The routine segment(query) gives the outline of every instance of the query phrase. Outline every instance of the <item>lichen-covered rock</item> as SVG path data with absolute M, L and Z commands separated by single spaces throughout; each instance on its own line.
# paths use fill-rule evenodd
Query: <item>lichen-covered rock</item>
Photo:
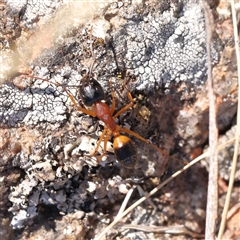
M 153 179 L 160 179 L 166 171 L 168 165 L 175 170 L 178 164 L 196 148 L 202 148 L 208 137 L 208 104 L 206 86 L 207 73 L 204 12 L 198 1 L 184 1 L 177 3 L 173 1 L 106 1 L 100 4 L 78 2 L 66 5 L 56 0 L 42 3 L 24 2 L 19 5 L 8 0 L 6 7 L 5 17 L 12 32 L 10 37 L 3 32 L 5 40 L 2 49 L 4 64 L 0 77 L 7 76 L 15 76 L 0 86 L 0 143 L 1 171 L 0 194 L 4 195 L 0 206 L 4 208 L 3 217 L 7 211 L 10 216 L 2 219 L 3 233 L 7 236 L 8 223 L 15 229 L 22 229 L 22 236 L 30 234 L 32 238 L 55 239 L 89 239 L 106 226 L 117 212 L 124 197 L 133 185 L 140 185 L 147 191 L 155 186 Z M 116 160 L 111 142 L 106 143 L 107 153 L 101 160 L 97 157 L 103 153 L 104 144 L 100 144 L 97 155 L 91 156 L 104 129 L 102 122 L 77 110 L 68 94 L 73 96 L 77 105 L 82 106 L 78 90 L 81 85 L 84 73 L 91 70 L 92 75 L 99 81 L 104 90 L 106 103 L 111 106 L 112 101 L 109 80 L 116 96 L 116 111 L 128 104 L 127 91 L 131 92 L 134 98 L 133 108 L 121 115 L 116 121 L 120 126 L 133 130 L 167 152 L 181 159 L 178 163 L 147 144 L 133 137 L 138 153 L 138 162 L 133 170 L 125 169 Z M 200 174 L 204 177 L 204 170 L 200 168 L 190 173 L 155 199 L 161 214 L 154 214 L 146 208 L 140 207 L 134 211 L 132 216 L 136 223 L 142 222 L 148 224 L 156 222 L 160 225 L 178 216 L 194 231 L 202 232 L 205 215 L 205 182 L 198 185 L 196 175 Z M 231 85 L 217 77 L 218 91 L 219 95 L 218 104 L 219 109 L 218 120 L 221 131 L 229 126 L 236 111 L 237 98 L 234 94 L 235 79 L 231 79 Z M 223 65 L 221 38 L 215 35 L 212 45 L 212 53 L 213 65 L 219 61 Z M 19 73 L 26 64 L 32 75 L 49 80 L 45 81 Z M 96 15 L 94 20 L 84 13 L 93 4 Z M 152 238 L 154 234 L 139 234 L 144 238 Z M 11 48 L 11 44 L 16 45 L 18 54 Z M 180 207 L 171 207 L 173 202 Z M 1 19 L 1 27 L 6 25 Z M 17 17 L 16 26 L 12 24 Z

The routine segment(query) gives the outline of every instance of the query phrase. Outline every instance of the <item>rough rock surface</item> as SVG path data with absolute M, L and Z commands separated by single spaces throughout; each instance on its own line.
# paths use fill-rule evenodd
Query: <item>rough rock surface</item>
M 86 13 L 79 21 L 73 10 L 79 7 L 76 3 L 72 6 L 56 0 L 38 4 L 33 1 L 23 1 L 17 5 L 10 1 L 3 3 L 0 9 L 4 16 L 1 21 L 1 41 L 2 67 L 0 76 L 3 83 L 0 88 L 0 161 L 1 179 L 0 185 L 1 201 L 1 235 L 6 239 L 77 239 L 90 239 L 106 227 L 116 214 L 124 197 L 132 186 L 140 185 L 146 192 L 154 188 L 165 172 L 165 177 L 184 165 L 183 161 L 189 161 L 201 152 L 208 139 L 208 121 L 207 74 L 204 12 L 198 1 L 114 1 L 100 5 L 95 5 L 95 18 L 90 18 Z M 168 154 L 180 159 L 176 161 L 160 153 L 150 146 L 134 138 L 138 152 L 138 161 L 134 170 L 125 169 L 116 160 L 111 143 L 108 143 L 108 154 L 97 164 L 96 157 L 87 157 L 93 151 L 103 130 L 103 122 L 77 111 L 64 88 L 72 94 L 78 105 L 82 106 L 78 90 L 85 71 L 89 71 L 94 60 L 92 73 L 104 88 L 107 104 L 111 105 L 111 96 L 109 81 L 111 81 L 117 100 L 117 110 L 128 104 L 127 89 L 131 92 L 135 100 L 134 107 L 119 117 L 118 125 L 133 130 L 163 149 Z M 135 209 L 127 219 L 128 223 L 160 226 L 178 224 L 184 225 L 194 232 L 199 234 L 204 232 L 207 177 L 205 167 L 199 164 L 168 185 L 152 199 L 154 203 L 153 207 L 147 202 Z M 237 83 L 231 23 L 217 14 L 216 7 L 212 2 L 219 23 L 212 44 L 212 56 L 214 68 L 214 79 L 218 96 L 218 128 L 224 134 L 234 123 L 237 98 Z M 139 239 L 161 239 L 161 235 L 157 234 L 115 229 L 109 233 L 108 239 L 116 239 L 117 234 L 124 238 Z M 31 75 L 50 80 L 51 83 L 20 74 L 27 70 Z M 140 198 L 136 189 L 133 199 Z M 99 155 L 104 150 L 100 146 Z M 56 87 L 56 81 L 62 85 Z M 165 234 L 166 239 L 172 237 Z

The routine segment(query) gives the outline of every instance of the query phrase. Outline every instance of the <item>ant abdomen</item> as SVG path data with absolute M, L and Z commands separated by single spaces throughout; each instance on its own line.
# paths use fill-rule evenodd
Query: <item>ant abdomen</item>
M 88 78 L 90 79 L 83 80 L 81 85 L 80 88 L 80 95 L 82 100 L 84 104 L 85 105 L 89 107 L 93 105 L 95 103 L 99 101 L 101 101 L 105 99 L 105 95 L 103 90 L 99 82 L 92 78 Z
M 137 151 L 135 145 L 131 140 L 131 139 L 126 136 L 121 135 L 115 137 L 113 144 L 114 151 L 118 161 L 125 167 L 131 169 L 132 169 L 135 167 L 137 160 Z

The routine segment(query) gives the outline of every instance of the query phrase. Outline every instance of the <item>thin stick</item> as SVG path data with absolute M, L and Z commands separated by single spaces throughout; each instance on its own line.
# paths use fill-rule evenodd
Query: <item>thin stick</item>
M 223 211 L 222 218 L 218 235 L 218 240 L 222 239 L 223 234 L 225 227 L 227 215 L 229 207 L 232 190 L 234 182 L 234 177 L 236 170 L 238 154 L 239 145 L 239 141 L 240 137 L 239 138 L 240 128 L 240 105 L 238 102 L 237 120 L 237 124 L 236 139 L 234 153 L 232 167 L 229 183 L 228 188 L 226 199 Z M 238 73 L 238 98 L 240 95 L 240 65 L 239 46 L 238 33 L 237 24 L 236 13 L 234 4 L 234 0 L 231 0 L 232 16 L 234 32 L 235 46 L 237 63 Z
M 189 230 L 184 226 L 183 225 L 167 226 L 163 226 L 165 227 L 151 225 L 151 226 L 128 224 L 124 225 L 119 227 L 126 229 L 132 229 L 147 232 L 158 233 L 175 234 L 188 235 L 192 237 L 193 238 L 204 238 L 204 235 L 202 234 L 195 233 Z
M 126 195 L 124 200 L 122 204 L 116 217 L 120 216 L 122 214 L 126 207 L 133 192 L 135 188 L 135 186 L 134 186 L 128 191 L 127 195 Z
M 216 227 L 217 214 L 218 206 L 218 153 L 217 149 L 218 137 L 218 132 L 216 118 L 216 97 L 214 91 L 212 75 L 212 68 L 211 49 L 212 35 L 214 23 L 210 8 L 206 1 L 203 1 L 203 5 L 205 14 L 206 41 L 207 56 L 208 72 L 208 86 L 209 108 L 209 168 L 208 187 L 207 200 L 206 221 L 205 240 L 215 239 Z

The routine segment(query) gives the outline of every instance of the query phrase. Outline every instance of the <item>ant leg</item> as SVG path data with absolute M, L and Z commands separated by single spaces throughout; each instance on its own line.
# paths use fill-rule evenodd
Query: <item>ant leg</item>
M 88 110 L 79 106 L 75 100 L 72 94 L 67 90 L 65 86 L 62 85 L 58 82 L 53 82 L 49 80 L 40 78 L 39 77 L 31 76 L 32 75 L 21 73 L 27 76 L 28 77 L 34 78 L 38 80 L 44 81 L 59 87 L 59 86 L 63 88 L 63 89 L 68 95 L 75 107 L 80 111 L 84 113 L 93 117 L 97 117 L 96 116 L 95 112 Z
M 109 132 L 104 140 L 104 150 L 102 154 L 97 158 L 97 162 L 99 162 L 106 153 L 107 151 L 107 143 L 110 137 L 110 136 Z
M 66 92 L 74 105 L 78 110 L 84 113 L 93 117 L 96 117 L 96 113 L 94 112 L 81 107 L 78 105 L 73 96 L 63 85 L 62 87 Z
M 134 101 L 130 92 L 127 93 L 129 94 L 127 94 L 130 101 L 131 102 L 117 112 L 114 116 L 113 118 L 115 119 L 120 115 L 126 111 L 130 108 L 131 108 L 134 102 Z
M 172 156 L 168 156 L 170 155 L 168 154 L 164 151 L 155 145 L 153 144 L 148 140 L 144 138 L 138 134 L 128 129 L 124 128 L 123 128 L 118 125 L 118 130 L 124 132 L 133 136 L 139 139 L 147 144 L 151 145 L 154 148 L 158 151 L 165 156 L 169 157 L 175 160 L 176 160 L 180 161 L 178 159 Z
M 107 130 L 107 128 L 104 128 L 104 129 L 99 140 L 98 141 L 97 145 L 93 153 L 90 154 L 90 157 L 93 157 L 97 152 L 100 145 L 106 134 Z

